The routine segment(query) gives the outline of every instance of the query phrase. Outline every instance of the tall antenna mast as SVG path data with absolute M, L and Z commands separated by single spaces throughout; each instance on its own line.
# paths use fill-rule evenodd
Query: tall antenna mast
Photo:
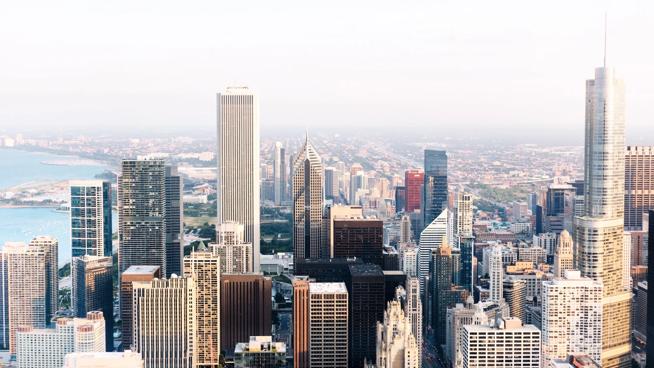
M 606 68 L 607 49 L 607 26 L 608 28 L 607 21 L 607 12 L 605 12 L 605 25 L 604 44 L 604 68 Z

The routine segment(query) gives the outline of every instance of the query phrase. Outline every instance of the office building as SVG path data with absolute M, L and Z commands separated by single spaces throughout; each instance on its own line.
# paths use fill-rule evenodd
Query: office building
M 388 303 L 384 316 L 383 322 L 377 322 L 376 331 L 377 331 L 376 354 L 376 368 L 392 368 L 396 367 L 409 368 L 416 368 L 420 367 L 420 362 L 422 358 L 419 354 L 417 343 L 415 338 L 412 333 L 411 323 L 403 311 L 399 301 L 392 301 Z
M 102 312 L 89 312 L 86 318 L 61 318 L 57 320 L 54 329 L 36 328 L 29 326 L 20 326 L 16 333 L 16 362 L 18 368 L 59 368 L 63 366 L 66 354 L 76 352 L 105 352 L 105 325 Z
M 556 233 L 550 232 L 542 233 L 533 236 L 532 245 L 541 248 L 545 250 L 548 257 L 553 256 L 556 251 L 558 237 Z
M 366 190 L 367 179 L 363 168 L 360 164 L 356 163 L 351 166 L 350 172 L 349 200 L 349 205 L 360 205 L 359 198 L 358 194 L 360 190 Z
M 532 325 L 525 325 L 517 318 L 499 318 L 491 325 L 463 325 L 462 340 L 463 368 L 502 368 L 506 367 L 523 368 L 541 368 L 541 334 L 539 329 Z
M 423 211 L 424 219 L 424 224 L 429 224 L 446 208 L 448 208 L 448 193 L 447 170 L 447 156 L 445 151 L 428 149 L 424 151 L 424 207 Z
M 218 125 L 218 183 L 217 187 L 218 207 L 218 224 L 230 221 L 237 222 L 244 225 L 244 243 L 252 243 L 252 271 L 259 272 L 260 238 L 260 145 L 259 104 L 258 97 L 246 87 L 227 87 L 225 91 L 217 95 Z
M 601 366 L 608 368 L 617 367 L 626 367 L 630 366 L 631 336 L 630 329 L 631 291 L 624 288 L 623 275 L 624 254 L 623 250 L 625 181 L 624 136 L 625 117 L 624 112 L 624 85 L 612 68 L 602 67 L 595 70 L 595 79 L 586 81 L 586 130 L 584 164 L 585 206 L 584 216 L 577 217 L 575 223 L 577 266 L 583 276 L 602 281 L 604 287 Z
M 634 337 L 639 340 L 647 342 L 647 322 L 648 314 L 647 316 L 648 308 L 648 281 L 642 281 L 637 283 L 634 289 L 634 294 L 633 315 L 634 313 L 633 329 Z
M 422 194 L 422 189 L 421 189 L 424 184 L 424 171 L 417 169 L 413 169 L 405 171 L 405 189 L 406 197 L 405 212 L 410 213 L 416 210 L 421 210 Z
M 647 315 L 646 340 L 654 341 L 654 293 L 647 293 Z M 654 221 L 650 221 L 648 228 L 648 254 L 654 254 Z M 654 343 L 651 343 L 646 346 L 647 366 L 654 366 Z M 647 272 L 647 284 L 654 284 L 654 272 Z M 648 270 L 654 270 L 654 256 L 652 257 L 648 257 Z M 654 219 L 654 210 L 648 211 L 649 218 Z
M 472 194 L 460 191 L 457 193 L 456 208 L 456 216 L 457 226 L 456 233 L 459 238 L 472 237 L 473 235 L 473 231 L 472 227 L 473 221 L 473 203 Z
M 12 353 L 16 353 L 16 330 L 23 325 L 39 329 L 45 328 L 53 316 L 57 305 L 58 276 L 57 271 L 57 241 L 49 237 L 37 237 L 32 240 L 29 245 L 23 243 L 7 242 L 0 252 L 2 258 L 3 272 L 0 276 L 0 281 L 6 291 L 3 295 L 3 319 L 2 338 L 3 344 Z
M 285 149 L 281 142 L 275 142 L 274 147 L 273 167 L 274 189 L 274 201 L 277 206 L 281 205 L 286 199 L 286 158 Z
M 197 251 L 184 258 L 184 276 L 195 280 L 196 290 L 195 333 L 198 343 L 194 350 L 196 364 L 201 367 L 218 367 L 220 363 L 220 326 L 220 258 L 208 251 Z
M 526 322 L 525 306 L 526 302 L 526 294 L 527 284 L 525 280 L 518 279 L 510 275 L 504 278 L 503 287 L 503 296 L 510 309 L 510 316 L 518 318 L 524 323 Z
M 548 368 L 600 368 L 601 366 L 595 361 L 587 355 L 582 353 L 576 353 L 571 355 L 564 359 L 553 359 L 548 362 L 545 362 L 545 367 Z
M 113 266 L 112 257 L 96 256 L 85 255 L 81 257 L 74 257 L 72 260 L 71 270 L 72 288 L 72 306 L 75 317 L 83 317 L 92 311 L 101 311 L 105 318 L 106 350 L 111 352 L 114 348 L 113 334 L 114 330 L 113 289 Z
M 183 249 L 184 245 L 183 234 L 183 183 L 182 178 L 178 173 L 177 166 L 166 165 L 165 170 L 165 227 L 166 231 L 165 235 L 166 249 L 166 277 L 170 277 L 172 274 L 181 275 L 183 271 L 182 267 Z
M 221 273 L 247 273 L 252 272 L 252 245 L 248 243 L 243 243 L 244 233 L 244 225 L 233 222 L 218 224 L 217 235 L 218 243 L 210 243 L 209 248 L 213 254 L 220 257 Z
M 133 281 L 133 348 L 140 353 L 145 363 L 145 367 L 152 368 L 164 368 L 169 367 L 190 368 L 196 366 L 196 350 L 200 343 L 205 345 L 206 341 L 198 341 L 195 328 L 197 321 L 196 316 L 197 288 L 193 278 L 185 278 L 174 276 L 169 279 L 155 279 L 151 281 Z
M 436 249 L 432 251 L 430 266 L 430 277 L 429 290 L 425 297 L 428 305 L 428 323 L 434 332 L 435 341 L 438 346 L 445 343 L 445 330 L 441 327 L 446 325 L 446 313 L 447 309 L 459 303 L 464 302 L 470 294 L 469 290 L 464 289 L 454 283 L 453 278 L 454 274 L 453 270 L 457 261 L 453 256 L 453 249 L 445 242 Z
M 309 315 L 309 286 L 310 282 L 307 278 L 299 277 L 292 281 L 293 291 L 293 354 L 294 368 L 309 368 Z
M 334 221 L 337 219 L 342 219 L 363 218 L 363 207 L 356 205 L 332 205 L 325 208 L 323 220 L 323 242 L 327 245 L 322 245 L 327 248 L 329 254 L 325 258 L 335 258 L 334 247 Z
M 122 173 L 118 179 L 119 249 L 119 271 L 123 272 L 133 265 L 142 265 L 159 266 L 163 275 L 167 275 L 166 268 L 166 219 L 165 215 L 166 205 L 166 171 L 164 161 L 160 160 L 122 160 Z
M 364 360 L 375 362 L 376 342 L 375 330 L 376 322 L 382 320 L 385 306 L 385 282 L 382 268 L 375 264 L 356 264 L 349 266 L 350 277 L 347 281 L 347 288 L 349 293 L 349 364 L 353 367 L 363 366 Z
M 326 167 L 324 175 L 325 177 L 325 195 L 326 199 L 338 199 L 340 195 L 339 190 L 339 186 L 338 173 L 336 168 L 332 167 Z
M 471 292 L 474 285 L 475 275 L 473 263 L 474 253 L 474 237 L 469 237 L 465 236 L 463 237 L 459 237 L 460 261 L 460 265 L 461 267 L 460 272 L 459 285 L 465 289 Z
M 395 207 L 396 213 L 405 212 L 406 212 L 406 187 L 404 186 L 397 186 L 395 189 Z
M 642 227 L 643 223 L 643 213 L 647 213 L 649 209 L 654 209 L 654 147 L 650 146 L 646 147 L 640 146 L 627 146 L 625 152 L 625 178 L 624 225 L 626 230 L 647 230 Z
M 498 304 L 503 297 L 504 266 L 503 263 L 502 254 L 502 250 L 501 246 L 494 246 L 490 252 L 488 264 L 489 262 L 490 290 L 490 296 L 489 300 L 494 302 Z
M 70 218 L 72 257 L 79 257 L 84 255 L 97 256 L 111 256 L 112 250 L 112 216 L 111 183 L 99 180 L 77 180 L 69 182 L 70 198 Z
M 400 236 L 399 243 L 402 244 L 408 243 L 411 241 L 412 237 L 411 228 L 411 224 L 410 219 L 408 215 L 404 214 L 401 218 L 400 227 Z
M 413 336 L 415 337 L 418 348 L 418 352 L 419 356 L 422 356 L 423 333 L 423 310 L 422 306 L 420 286 L 418 278 L 414 277 L 407 277 L 406 284 L 405 291 L 406 289 L 405 313 L 411 324 L 412 332 Z
M 271 335 L 272 301 L 272 280 L 260 274 L 223 274 L 220 278 L 221 283 L 220 290 L 220 332 L 221 350 L 226 352 L 228 356 L 232 356 L 234 348 L 238 342 L 247 341 L 250 336 L 266 336 Z
M 543 356 L 544 362 L 554 359 L 562 359 L 572 352 L 584 352 L 597 361 L 601 361 L 602 347 L 601 342 L 603 333 L 602 328 L 602 283 L 588 278 L 582 278 L 579 271 L 565 271 L 564 277 L 543 282 L 542 321 Z
M 559 235 L 564 229 L 570 232 L 573 230 L 574 201 L 576 193 L 576 189 L 572 185 L 566 184 L 550 184 L 546 194 L 546 201 L 545 232 L 551 232 Z
M 363 264 L 360 259 L 349 259 L 335 258 L 333 259 L 328 259 L 306 260 L 297 263 L 297 267 L 295 270 L 295 275 L 302 276 L 307 276 L 311 279 L 317 282 L 344 282 L 348 280 L 350 276 L 349 266 L 355 264 Z
M 449 364 L 455 368 L 463 367 L 462 344 L 462 338 L 463 326 L 468 325 L 486 325 L 498 315 L 504 318 L 510 317 L 509 306 L 504 303 L 499 304 L 491 302 L 482 302 L 474 304 L 472 296 L 469 296 L 465 303 L 458 303 L 454 306 L 447 309 L 445 330 L 446 332 L 446 339 L 444 349 L 444 356 Z
M 328 252 L 322 244 L 322 222 L 324 199 L 323 189 L 324 183 L 323 168 L 320 157 L 309 140 L 307 135 L 304 145 L 295 157 L 292 175 L 293 223 L 294 264 L 301 260 L 309 259 L 326 258 Z
M 418 276 L 420 280 L 420 284 L 421 290 L 425 291 L 425 280 L 429 275 L 431 251 L 438 248 L 444 242 L 449 242 L 447 235 L 449 210 L 446 209 L 421 232 L 418 249 Z
M 132 266 L 121 274 L 120 281 L 120 308 L 121 330 L 121 343 L 124 350 L 131 349 L 133 338 L 133 317 L 134 313 L 133 302 L 133 282 L 149 282 L 157 278 L 161 278 L 160 266 Z
M 349 313 L 348 302 L 348 292 L 344 283 L 311 283 L 309 285 L 309 368 L 330 368 L 334 367 L 345 368 L 352 366 L 348 364 L 348 317 Z
M 273 342 L 271 336 L 250 336 L 249 342 L 242 342 L 235 345 L 234 368 L 241 368 L 264 367 L 269 368 L 286 368 L 286 344 L 282 342 Z
M 333 238 L 331 239 L 333 246 L 332 258 L 350 258 L 355 257 L 360 258 L 367 263 L 373 263 L 383 267 L 382 253 L 383 247 L 383 221 L 378 219 L 370 218 L 353 217 L 347 218 L 340 217 L 332 219 L 332 230 Z
M 400 267 L 403 272 L 408 276 L 417 277 L 417 272 L 418 248 L 409 242 L 408 244 L 401 245 L 400 252 Z
M 559 235 L 556 250 L 554 256 L 554 273 L 555 277 L 563 277 L 565 270 L 574 270 L 573 244 L 573 240 L 569 233 L 565 230 Z
M 144 368 L 144 362 L 139 353 L 128 351 L 124 352 L 77 352 L 66 354 L 64 361 L 64 368 L 114 368 L 118 367 L 123 368 Z

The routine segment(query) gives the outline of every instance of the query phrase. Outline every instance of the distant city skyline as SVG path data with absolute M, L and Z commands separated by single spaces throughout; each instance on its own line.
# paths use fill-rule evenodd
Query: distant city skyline
M 540 5 L 511 1 L 489 3 L 478 1 L 465 8 L 456 2 L 407 4 L 360 2 L 323 5 L 298 2 L 249 4 L 201 2 L 193 7 L 179 7 L 165 4 L 120 2 L 111 6 L 78 2 L 56 5 L 44 2 L 37 8 L 9 3 L 0 16 L 0 33 L 5 55 L 0 62 L 0 95 L 4 102 L 0 116 L 0 132 L 37 132 L 46 127 L 54 134 L 64 134 L 74 130 L 85 134 L 172 135 L 197 129 L 189 134 L 204 135 L 215 131 L 215 94 L 225 85 L 248 85 L 260 95 L 262 137 L 305 130 L 347 133 L 375 130 L 374 134 L 392 135 L 402 125 L 402 136 L 434 140 L 463 137 L 539 143 L 583 143 L 583 113 L 577 106 L 583 99 L 583 78 L 593 78 L 587 67 L 602 62 L 604 11 L 609 11 L 608 64 L 623 71 L 629 103 L 626 130 L 627 144 L 639 144 L 653 134 L 651 98 L 654 94 L 654 76 L 649 67 L 654 61 L 654 51 L 644 46 L 654 23 L 654 3 L 636 0 L 619 2 L 585 0 L 573 3 L 558 1 Z M 242 27 L 243 18 L 258 27 Z M 141 19 L 148 19 L 147 29 Z

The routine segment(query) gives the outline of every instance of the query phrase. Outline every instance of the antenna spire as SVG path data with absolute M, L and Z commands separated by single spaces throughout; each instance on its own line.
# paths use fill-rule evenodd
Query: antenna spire
M 603 62 L 604 64 L 604 68 L 606 68 L 607 49 L 607 30 L 608 26 L 607 17 L 607 12 L 605 12 L 605 23 L 604 42 L 604 58 Z

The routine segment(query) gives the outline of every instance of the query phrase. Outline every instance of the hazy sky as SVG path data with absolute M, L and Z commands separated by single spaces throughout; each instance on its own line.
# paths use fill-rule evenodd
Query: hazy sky
M 230 84 L 248 85 L 260 95 L 262 128 L 265 135 L 327 129 L 342 133 L 393 132 L 437 140 L 447 136 L 504 137 L 534 142 L 564 137 L 566 142 L 583 142 L 584 83 L 602 63 L 604 11 L 609 10 L 608 61 L 624 77 L 627 88 L 627 134 L 629 143 L 654 143 L 654 46 L 654 1 L 459 1 L 228 1 L 220 0 L 198 1 L 66 1 L 20 1 L 4 1 L 0 8 L 0 132 L 43 129 L 54 133 L 122 131 L 124 135 L 161 134 L 195 129 L 194 133 L 215 133 L 215 93 Z

